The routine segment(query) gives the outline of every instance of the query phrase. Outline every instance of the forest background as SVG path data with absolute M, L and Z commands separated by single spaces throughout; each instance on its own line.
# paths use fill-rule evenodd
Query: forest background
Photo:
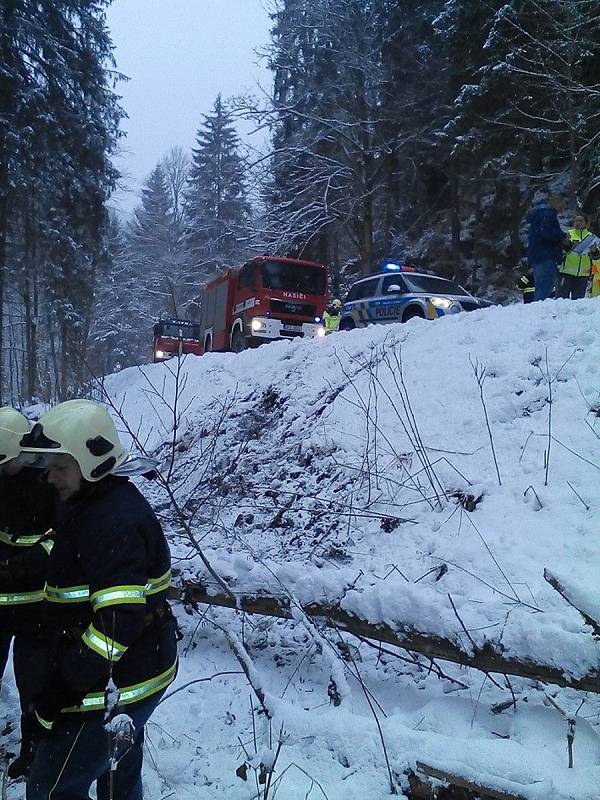
M 273 76 L 270 96 L 216 97 L 213 108 L 199 120 L 196 144 L 190 153 L 173 147 L 149 175 L 133 218 L 125 221 L 110 211 L 110 199 L 120 178 L 112 162 L 122 139 L 118 73 L 105 15 L 109 0 L 56 0 L 32 4 L 23 0 L 2 0 L 0 10 L 0 402 L 17 404 L 29 399 L 63 399 L 76 393 L 89 378 L 149 360 L 152 324 L 159 316 L 197 317 L 201 284 L 214 273 L 262 252 L 298 255 L 329 264 L 333 294 L 342 294 L 353 278 L 376 271 L 384 258 L 410 258 L 421 267 L 457 279 L 472 291 L 500 301 L 509 299 L 524 252 L 527 214 L 539 191 L 558 190 L 568 195 L 570 213 L 583 208 L 598 232 L 600 105 L 600 19 L 597 0 L 513 0 L 507 3 L 472 0 L 268 0 L 273 28 L 263 56 Z M 236 132 L 237 118 L 251 119 L 268 144 L 261 153 L 243 146 Z

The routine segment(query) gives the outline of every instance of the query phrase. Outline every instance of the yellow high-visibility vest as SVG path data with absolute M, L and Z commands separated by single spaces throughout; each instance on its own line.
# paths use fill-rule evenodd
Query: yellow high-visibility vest
M 341 314 L 331 314 L 326 310 L 324 313 L 323 319 L 324 325 L 326 332 L 333 332 L 338 331 L 341 318 Z
M 565 256 L 559 271 L 563 274 L 571 275 L 577 277 L 589 277 L 593 263 L 592 258 L 588 255 L 569 251 Z M 573 244 L 577 244 L 594 235 L 587 229 L 570 229 L 568 233 L 570 239 Z

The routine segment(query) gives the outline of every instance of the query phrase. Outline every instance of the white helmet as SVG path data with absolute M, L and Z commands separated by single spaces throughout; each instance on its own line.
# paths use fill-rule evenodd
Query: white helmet
M 18 411 L 10 406 L 0 407 L 0 464 L 3 464 L 19 456 L 21 452 L 20 442 L 24 434 L 28 433 L 31 427 L 28 419 Z
M 85 480 L 93 482 L 98 481 L 114 470 L 127 459 L 129 454 L 119 438 L 114 422 L 104 406 L 91 400 L 79 399 L 64 402 L 50 409 L 21 441 L 21 447 L 26 452 L 67 453 L 77 461 Z
M 339 309 L 342 307 L 342 303 L 340 299 L 336 298 L 335 300 L 334 298 L 331 304 L 333 308 Z

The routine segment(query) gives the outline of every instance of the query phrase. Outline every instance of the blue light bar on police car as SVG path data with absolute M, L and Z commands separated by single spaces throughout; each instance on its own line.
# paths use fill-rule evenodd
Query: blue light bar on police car
M 397 262 L 389 261 L 391 262 L 386 262 L 383 267 L 384 270 L 389 271 L 401 271 L 402 269 L 402 265 Z

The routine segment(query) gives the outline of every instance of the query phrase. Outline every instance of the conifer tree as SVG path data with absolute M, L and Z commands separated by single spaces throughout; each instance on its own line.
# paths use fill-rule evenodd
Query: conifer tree
M 203 116 L 203 121 L 197 133 L 196 146 L 193 150 L 187 193 L 187 216 L 188 240 L 199 275 L 208 275 L 223 266 L 235 265 L 244 251 L 250 217 L 250 207 L 247 197 L 245 173 L 246 169 L 245 161 L 240 151 L 240 142 L 234 126 L 232 113 L 218 94 L 211 113 Z
M 186 287 L 187 254 L 183 238 L 183 231 L 175 213 L 163 163 L 159 163 L 152 171 L 142 190 L 141 204 L 136 210 L 128 234 L 128 250 L 138 287 L 138 299 L 149 319 L 164 315 L 175 317 L 183 316 Z
M 0 308 L 3 312 L 3 285 L 11 291 L 18 287 L 23 304 L 27 333 L 23 371 L 27 371 L 29 394 L 38 379 L 38 326 L 32 311 L 42 303 L 48 310 L 44 324 L 45 339 L 49 346 L 50 384 L 64 398 L 69 384 L 80 380 L 90 322 L 96 266 L 99 259 L 107 217 L 105 203 L 117 179 L 110 160 L 119 136 L 118 125 L 122 114 L 114 90 L 114 75 L 108 70 L 112 63 L 112 44 L 105 25 L 105 10 L 109 0 L 57 0 L 51 3 L 30 3 L 23 0 L 8 0 L 0 4 Z M 0 337 L 0 392 L 2 387 L 1 369 L 8 355 Z M 9 275 L 9 264 L 19 264 L 20 276 Z

